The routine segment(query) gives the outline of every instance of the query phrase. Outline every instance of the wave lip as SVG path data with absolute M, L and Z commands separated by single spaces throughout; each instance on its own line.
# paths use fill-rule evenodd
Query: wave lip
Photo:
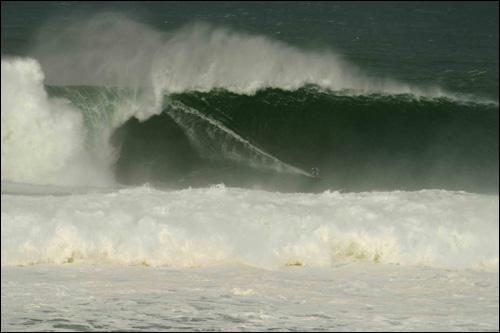
M 414 192 L 381 192 L 342 194 L 337 192 L 325 192 L 321 194 L 286 194 L 230 188 L 221 185 L 211 188 L 164 192 L 147 187 L 126 189 L 104 194 L 82 194 L 77 196 L 39 197 L 2 195 L 2 266 L 50 263 L 61 264 L 75 262 L 106 264 L 188 267 L 208 266 L 226 263 L 239 263 L 265 268 L 277 268 L 289 265 L 302 266 L 329 266 L 340 261 L 376 262 L 382 264 L 421 265 L 452 268 L 465 268 L 498 271 L 498 196 L 490 196 L 434 190 Z

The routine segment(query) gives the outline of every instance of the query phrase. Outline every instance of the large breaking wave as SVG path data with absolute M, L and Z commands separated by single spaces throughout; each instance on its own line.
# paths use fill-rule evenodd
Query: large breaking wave
M 34 58 L 2 58 L 2 265 L 79 262 L 184 266 L 202 266 L 236 261 L 265 268 L 289 265 L 327 266 L 342 260 L 498 270 L 498 236 L 498 197 L 446 191 L 343 193 L 324 190 L 415 190 L 425 188 L 498 192 L 498 103 L 443 91 L 438 87 L 417 87 L 390 79 L 370 77 L 331 51 L 305 51 L 262 36 L 253 36 L 203 24 L 190 25 L 174 32 L 160 32 L 117 15 L 107 14 L 61 28 L 58 24 L 40 33 Z M 288 194 L 220 187 L 163 192 L 148 187 L 116 191 L 117 184 L 141 184 L 147 182 L 170 188 L 204 187 L 219 182 L 232 186 L 300 192 L 319 191 L 323 194 Z M 15 183 L 74 185 L 78 190 L 45 186 L 20 185 Z M 108 192 L 86 193 L 90 185 L 114 188 Z M 310 167 L 320 168 L 320 178 L 311 177 Z
M 262 36 L 254 36 L 204 24 L 194 24 L 172 32 L 160 32 L 119 15 L 105 14 L 61 28 L 58 24 L 44 29 L 40 34 L 34 52 L 36 59 L 2 59 L 2 180 L 42 184 L 107 185 L 117 182 L 131 184 L 153 182 L 179 187 L 219 182 L 237 186 L 258 186 L 272 184 L 279 189 L 288 188 L 283 184 L 300 183 L 287 189 L 307 191 L 312 188 L 381 189 L 435 187 L 474 190 L 498 190 L 498 104 L 493 102 L 475 100 L 472 96 L 459 96 L 435 87 L 416 87 L 389 79 L 370 77 L 331 51 L 305 51 Z M 310 184 L 309 168 L 316 166 L 322 170 L 322 182 Z M 393 179 L 387 183 L 372 182 L 368 179 Z

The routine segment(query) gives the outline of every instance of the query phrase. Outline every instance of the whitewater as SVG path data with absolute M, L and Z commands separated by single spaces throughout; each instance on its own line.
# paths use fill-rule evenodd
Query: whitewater
M 210 188 L 173 191 L 160 191 L 146 186 L 132 189 L 112 190 L 108 193 L 82 193 L 73 195 L 61 193 L 57 196 L 4 194 L 2 214 L 2 264 L 7 265 L 59 264 L 74 262 L 156 266 L 197 267 L 229 263 L 237 263 L 270 269 L 291 265 L 328 267 L 339 261 L 364 261 L 388 264 L 417 265 L 498 271 L 498 239 L 492 241 L 490 236 L 498 232 L 498 212 L 494 209 L 499 197 L 440 191 L 352 193 L 326 192 L 319 194 L 283 194 L 254 190 L 236 189 L 218 185 Z
M 331 51 L 305 51 L 264 36 L 247 34 L 206 24 L 193 24 L 165 33 L 117 14 L 104 14 L 60 28 L 48 26 L 38 37 L 44 42 L 37 44 L 31 57 L 1 57 L 1 201 L 2 331 L 73 330 L 78 331 L 101 330 L 329 330 L 342 331 L 365 330 L 443 330 L 498 331 L 499 282 L 498 277 L 499 229 L 498 194 L 436 189 L 346 192 L 336 188 L 323 191 L 295 191 L 285 193 L 255 184 L 243 188 L 218 184 L 168 187 L 158 183 L 133 186 L 120 183 L 114 167 L 124 151 L 111 144 L 114 133 L 132 119 L 142 123 L 165 114 L 180 128 L 190 146 L 202 159 L 233 162 L 246 168 L 312 182 L 309 170 L 272 153 L 231 127 L 231 123 L 173 98 L 174 94 L 221 91 L 252 97 L 265 89 L 295 91 L 309 85 L 322 92 L 346 96 L 384 96 L 437 103 L 498 108 L 498 102 L 450 92 L 435 86 L 410 85 L 392 79 L 371 77 Z
M 290 194 L 215 186 L 208 188 L 167 191 L 145 186 L 137 188 L 107 189 L 34 186 L 2 183 L 2 330 L 67 330 L 189 330 L 193 329 L 240 330 L 282 329 L 289 330 L 405 330 L 494 330 L 498 325 L 498 197 L 440 190 L 351 193 Z

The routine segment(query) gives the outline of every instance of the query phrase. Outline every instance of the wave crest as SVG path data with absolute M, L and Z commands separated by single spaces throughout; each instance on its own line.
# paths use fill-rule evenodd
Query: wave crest
M 81 85 L 147 87 L 151 89 L 156 100 L 153 106 L 159 107 L 164 94 L 195 90 L 204 91 L 220 88 L 241 94 L 252 94 L 261 89 L 274 87 L 289 90 L 297 89 L 309 84 L 336 91 L 348 91 L 354 94 L 378 93 L 393 94 L 412 94 L 416 96 L 437 97 L 450 96 L 437 87 L 420 88 L 390 79 L 370 77 L 330 50 L 318 51 L 306 51 L 263 36 L 251 35 L 204 23 L 190 24 L 175 31 L 161 32 L 142 24 L 135 22 L 120 14 L 107 13 L 97 15 L 87 20 L 78 22 L 68 26 L 53 25 L 40 34 L 36 54 L 46 72 L 50 85 Z

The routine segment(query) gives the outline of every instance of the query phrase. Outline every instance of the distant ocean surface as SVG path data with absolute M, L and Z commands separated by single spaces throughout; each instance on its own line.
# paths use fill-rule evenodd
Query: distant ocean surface
M 2 330 L 164 330 L 498 330 L 499 177 L 498 94 L 498 2 L 389 3 L 301 2 L 53 2 L 2 2 L 1 69 Z

